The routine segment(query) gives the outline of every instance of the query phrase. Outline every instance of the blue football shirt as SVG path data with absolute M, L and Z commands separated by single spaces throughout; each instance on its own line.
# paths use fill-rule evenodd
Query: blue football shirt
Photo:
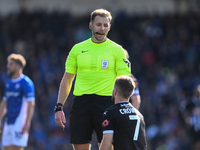
M 20 117 L 26 117 L 27 107 L 28 107 L 27 102 L 28 101 L 34 101 L 35 99 L 35 94 L 34 85 L 31 79 L 25 75 L 21 75 L 19 78 L 15 79 L 11 79 L 7 81 L 5 85 L 5 89 L 4 93 L 3 100 L 7 101 L 7 107 L 6 120 L 7 124 L 14 124 L 17 118 L 20 114 Z
M 131 97 L 136 95 L 140 95 L 139 90 L 140 89 L 136 87 L 134 90 L 132 95 L 131 96 Z

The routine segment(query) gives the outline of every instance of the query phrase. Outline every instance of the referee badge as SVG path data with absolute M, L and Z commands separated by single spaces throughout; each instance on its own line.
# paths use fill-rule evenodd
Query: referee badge
M 101 65 L 102 69 L 107 69 L 108 67 L 109 61 L 107 60 L 102 60 L 102 61 Z

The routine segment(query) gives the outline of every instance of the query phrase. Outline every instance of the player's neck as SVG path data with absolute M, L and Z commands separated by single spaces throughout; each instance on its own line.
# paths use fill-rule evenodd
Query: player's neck
M 126 101 L 121 101 L 117 103 L 127 103 L 129 101 L 124 100 Z
M 91 39 L 93 41 L 91 42 L 98 43 L 102 43 L 106 41 L 107 40 L 107 36 L 104 40 L 100 41 L 98 41 L 93 35 Z
M 128 102 L 128 100 L 117 96 L 115 98 L 115 104 L 123 102 Z
M 23 74 L 20 72 L 15 72 L 17 73 L 13 74 L 11 78 L 14 79 L 20 78 L 19 77 Z

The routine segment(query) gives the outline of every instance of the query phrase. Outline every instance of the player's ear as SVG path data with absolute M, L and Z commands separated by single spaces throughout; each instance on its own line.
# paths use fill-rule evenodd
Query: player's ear
M 114 88 L 114 95 L 117 95 L 117 90 L 118 89 Z
M 111 23 L 109 26 L 109 32 L 111 28 Z
M 23 71 L 23 67 L 19 64 L 16 63 L 16 67 L 18 70 L 22 69 Z
M 89 29 L 92 29 L 92 22 L 90 22 L 89 25 Z

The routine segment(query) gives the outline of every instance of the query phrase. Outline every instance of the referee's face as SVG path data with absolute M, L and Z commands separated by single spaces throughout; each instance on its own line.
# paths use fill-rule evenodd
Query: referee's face
M 90 25 L 89 23 L 90 28 L 92 31 L 92 38 L 93 42 L 98 43 L 104 42 L 106 40 L 108 32 L 109 32 L 111 26 L 110 23 L 109 18 L 107 17 L 96 16 L 94 20 L 92 21 L 94 22 L 90 22 Z

